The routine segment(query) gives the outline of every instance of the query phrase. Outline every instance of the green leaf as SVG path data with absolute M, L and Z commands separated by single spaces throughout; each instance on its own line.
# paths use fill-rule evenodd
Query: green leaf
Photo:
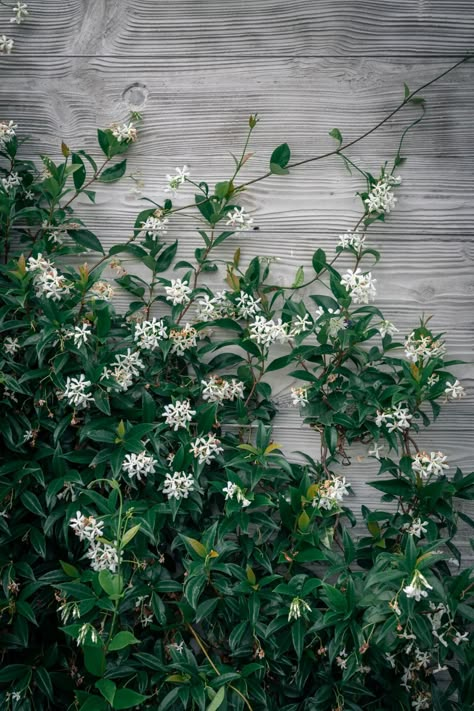
M 124 160 L 110 167 L 105 169 L 100 175 L 99 180 L 106 183 L 109 182 L 114 182 L 122 178 L 126 171 L 127 163 L 126 158 Z
M 119 710 L 132 708 L 141 704 L 146 701 L 149 697 L 141 694 L 131 689 L 125 688 L 117 690 L 114 697 L 113 705 L 113 709 Z
M 182 536 L 183 539 L 193 551 L 197 553 L 201 558 L 205 558 L 207 554 L 207 550 L 203 544 L 197 540 L 193 538 L 185 536 Z
M 82 160 L 78 154 L 74 153 L 72 155 L 72 164 L 79 166 L 77 170 L 73 173 L 73 180 L 76 191 L 79 191 L 82 187 L 85 181 L 86 177 L 86 169 Z
M 112 596 L 116 596 L 121 594 L 123 590 L 123 580 L 121 576 L 108 570 L 101 570 L 98 575 L 99 584 L 107 595 Z
M 90 250 L 99 252 L 104 254 L 103 248 L 100 242 L 96 236 L 90 231 L 86 229 L 79 229 L 77 230 L 68 230 L 68 233 L 73 240 L 78 244 Z
M 176 241 L 165 249 L 161 252 L 156 261 L 155 270 L 157 272 L 162 272 L 167 270 L 171 265 L 175 257 L 177 251 L 178 245 L 178 241 Z
M 291 633 L 293 645 L 299 661 L 301 658 L 304 647 L 304 643 L 305 629 L 304 624 L 301 618 L 294 622 L 291 628 Z
M 44 667 L 40 667 L 36 669 L 35 675 L 35 679 L 38 686 L 42 693 L 48 697 L 51 702 L 53 702 L 53 688 L 49 672 Z
M 300 266 L 297 271 L 295 277 L 294 281 L 292 285 L 292 288 L 299 288 L 304 282 L 304 270 L 302 266 Z
M 140 640 L 136 639 L 132 633 L 128 631 L 121 631 L 116 634 L 111 641 L 108 647 L 108 651 L 117 651 L 122 649 L 130 645 L 135 644 L 139 644 Z
M 323 249 L 318 248 L 313 255 L 312 260 L 312 264 L 316 274 L 319 274 L 325 267 L 327 263 L 326 259 L 326 255 Z
M 404 99 L 406 100 L 410 94 L 411 93 L 409 88 L 407 84 L 405 82 L 404 84 Z
M 37 496 L 33 492 L 25 491 L 21 496 L 21 500 L 24 506 L 30 511 L 41 517 L 46 517 L 46 513 L 43 511 L 41 504 Z
M 270 159 L 270 171 L 275 174 L 286 174 L 289 172 L 286 167 L 289 162 L 291 156 L 291 152 L 287 142 L 277 147 L 273 152 Z
M 116 684 L 112 681 L 108 679 L 101 679 L 95 683 L 96 688 L 98 689 L 111 706 L 113 702 L 116 691 Z
M 403 479 L 393 479 L 391 480 L 385 480 L 373 482 L 368 482 L 368 485 L 382 492 L 395 496 L 410 497 L 413 492 L 411 484 Z
M 103 152 L 106 157 L 109 157 L 110 138 L 110 134 L 103 130 L 98 129 L 98 139 L 99 145 Z
M 342 135 L 339 129 L 335 128 L 333 128 L 333 129 L 329 131 L 329 135 L 337 141 L 338 141 L 339 146 L 343 143 L 343 139 Z
M 211 702 L 207 707 L 206 711 L 216 711 L 222 705 L 225 700 L 225 688 L 224 686 L 219 689 Z
M 94 676 L 100 677 L 103 676 L 105 669 L 105 655 L 103 645 L 91 645 L 87 644 L 83 646 L 84 662 L 86 669 Z
M 80 574 L 77 568 L 74 566 L 68 563 L 61 560 L 60 559 L 60 564 L 64 572 L 70 577 L 74 578 L 78 578 Z

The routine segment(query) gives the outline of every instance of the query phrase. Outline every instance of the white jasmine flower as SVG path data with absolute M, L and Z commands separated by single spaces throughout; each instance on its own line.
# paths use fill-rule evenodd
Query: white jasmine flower
M 126 472 L 132 480 L 136 475 L 138 481 L 141 481 L 141 477 L 146 476 L 151 473 L 155 473 L 155 468 L 156 462 L 153 456 L 147 454 L 145 450 L 137 454 L 134 453 L 130 454 L 126 454 L 122 466 L 122 470 Z
M 384 450 L 384 445 L 379 445 L 375 442 L 373 442 L 372 449 L 368 449 L 368 455 L 374 457 L 379 460 L 380 458 L 380 453 L 383 448 Z
M 298 315 L 295 320 L 291 327 L 290 336 L 297 336 L 306 331 L 311 327 L 311 321 L 308 314 L 306 314 L 302 317 Z
M 208 321 L 224 317 L 232 314 L 232 306 L 227 299 L 227 293 L 225 290 L 217 293 L 212 299 L 206 294 L 197 299 L 196 306 L 196 316 L 199 321 Z
M 426 535 L 427 531 L 428 521 L 421 522 L 421 518 L 416 518 L 418 519 L 414 519 L 411 525 L 407 530 L 408 533 L 413 535 L 419 538 L 423 535 Z
M 453 636 L 453 641 L 458 647 L 461 643 L 465 642 L 469 642 L 469 632 L 466 632 L 462 634 L 458 631 L 456 631 L 456 633 L 454 637 Z
M 196 414 L 196 411 L 191 409 L 191 404 L 189 400 L 182 400 L 184 401 L 177 400 L 175 403 L 167 405 L 164 408 L 165 420 L 166 424 L 176 431 L 180 428 L 185 428 L 192 421 L 192 417 Z
M 12 9 L 15 15 L 10 19 L 10 23 L 15 23 L 19 25 L 25 20 L 29 13 L 28 10 L 28 5 L 18 0 L 16 4 Z
M 145 234 L 153 236 L 156 235 L 165 235 L 167 232 L 167 226 L 169 222 L 169 218 L 163 217 L 163 214 L 161 210 L 156 210 L 153 216 L 148 217 L 146 221 L 141 223 L 142 229 L 147 233 Z
M 431 694 L 427 692 L 419 692 L 416 696 L 411 703 L 411 705 L 415 711 L 424 711 L 428 709 L 432 708 L 431 701 Z
M 419 570 L 415 570 L 412 580 L 410 584 L 403 588 L 403 590 L 408 598 L 414 598 L 418 602 L 423 598 L 428 596 L 427 590 L 433 590 L 432 586 L 429 584 L 427 580 Z
M 4 190 L 8 193 L 12 189 L 19 186 L 22 182 L 22 178 L 15 172 L 11 172 L 6 178 L 2 178 L 1 183 Z
M 439 374 L 436 374 L 436 373 L 428 377 L 427 382 L 428 386 L 432 387 L 433 386 L 439 382 Z
M 164 324 L 163 320 L 157 320 L 155 317 L 151 320 L 146 320 L 140 323 L 137 323 L 135 327 L 134 340 L 138 347 L 138 348 L 150 350 L 154 350 L 159 347 L 160 341 L 168 337 L 166 327 Z
M 339 241 L 338 245 L 344 249 L 351 247 L 358 252 L 361 251 L 364 246 L 366 236 L 361 233 L 347 233 L 339 235 Z
M 397 598 L 394 598 L 389 602 L 389 606 L 393 611 L 396 615 L 400 616 L 401 614 L 401 610 L 399 606 Z
M 192 475 L 181 472 L 174 472 L 172 476 L 167 472 L 163 488 L 163 492 L 169 499 L 174 498 L 178 500 L 183 498 L 186 499 L 193 490 L 194 492 L 194 485 L 195 483 Z
M 25 269 L 28 272 L 40 270 L 41 271 L 48 271 L 54 268 L 53 264 L 48 260 L 42 256 L 42 253 L 38 253 L 37 258 L 29 257 L 27 261 Z
M 43 296 L 47 299 L 51 299 L 53 301 L 60 301 L 63 296 L 69 295 L 70 291 L 70 285 L 68 285 L 64 276 L 60 275 L 56 268 L 52 267 L 41 271 L 35 275 L 33 283 L 35 288 L 35 292 L 37 297 Z
M 446 347 L 443 341 L 439 340 L 434 340 L 431 336 L 427 335 L 416 337 L 414 330 L 405 341 L 405 355 L 409 361 L 426 365 L 430 359 L 440 357 L 446 353 Z
M 179 331 L 174 329 L 170 331 L 170 338 L 173 342 L 171 352 L 180 355 L 184 355 L 185 351 L 191 348 L 196 347 L 197 343 L 197 332 L 195 328 L 186 323 L 185 327 Z
M 92 569 L 97 572 L 104 570 L 108 570 L 113 573 L 116 573 L 119 563 L 119 555 L 116 546 L 98 542 L 92 542 L 85 556 L 90 559 Z
M 137 130 L 133 123 L 125 123 L 120 125 L 118 124 L 113 124 L 110 129 L 113 135 L 119 143 L 124 142 L 135 142 L 137 139 Z
M 212 433 L 209 433 L 207 437 L 200 437 L 191 442 L 191 447 L 190 451 L 198 460 L 200 464 L 209 464 L 216 456 L 224 451 L 222 447 L 220 447 L 220 440 L 215 437 Z
M 332 315 L 327 321 L 327 333 L 330 338 L 336 338 L 340 329 L 345 329 L 348 325 L 345 317 L 341 316 L 340 308 L 335 310 L 330 308 L 325 311 L 320 305 L 315 313 L 317 324 L 315 329 L 316 333 L 319 333 L 322 327 L 318 322 L 324 319 L 327 319 L 328 315 Z
M 184 305 L 190 302 L 189 294 L 193 292 L 189 286 L 187 281 L 181 281 L 181 279 L 171 279 L 171 286 L 165 286 L 166 300 L 171 302 L 173 306 L 180 305 L 180 304 Z
M 390 665 L 392 669 L 394 669 L 396 665 L 396 656 L 395 654 L 391 654 L 387 652 L 386 654 L 385 652 L 385 657 L 387 661 Z
M 110 368 L 104 367 L 101 377 L 101 381 L 105 378 L 115 380 L 116 383 L 124 392 L 133 385 L 133 378 L 138 376 L 145 367 L 145 363 L 141 360 L 139 351 L 133 351 L 128 347 L 126 354 L 117 354 Z
M 6 337 L 3 344 L 5 352 L 9 355 L 14 356 L 21 348 L 19 343 L 18 338 Z
M 166 177 L 168 184 L 164 192 L 167 193 L 171 193 L 175 195 L 180 186 L 184 184 L 186 180 L 190 176 L 190 172 L 185 164 L 181 170 L 178 166 L 176 169 L 176 175 L 172 176 L 167 173 Z
M 308 404 L 309 402 L 307 395 L 310 386 L 305 386 L 301 387 L 291 387 L 292 406 L 303 406 Z
M 4 34 L 0 36 L 0 54 L 11 54 L 14 45 L 14 41 L 13 39 L 8 37 Z
M 369 272 L 364 275 L 359 267 L 354 271 L 349 269 L 342 278 L 340 283 L 344 286 L 349 293 L 355 304 L 361 303 L 366 304 L 375 297 L 376 293 L 375 285 L 376 281 Z
M 93 516 L 85 516 L 80 511 L 76 511 L 76 518 L 71 518 L 69 524 L 73 531 L 78 536 L 80 541 L 86 540 L 92 542 L 103 535 L 103 529 L 104 525 L 103 521 L 98 520 Z
M 290 604 L 288 617 L 288 621 L 300 618 L 303 613 L 307 611 L 310 612 L 312 608 L 310 606 L 306 601 L 298 597 L 294 597 Z
M 379 332 L 382 337 L 388 335 L 392 336 L 399 332 L 399 329 L 396 328 L 393 323 L 388 320 L 383 320 L 378 327 Z
M 447 398 L 451 397 L 453 399 L 458 399 L 462 398 L 466 396 L 465 390 L 457 379 L 452 383 L 448 382 L 445 391 Z
M 448 644 L 444 637 L 445 632 L 441 633 L 439 633 L 436 629 L 432 629 L 432 633 L 435 638 L 445 647 L 448 647 Z
M 257 316 L 254 321 L 249 327 L 249 335 L 250 339 L 255 341 L 259 345 L 266 347 L 270 346 L 278 340 L 282 343 L 289 339 L 287 324 L 283 324 L 281 318 L 277 321 L 271 320 L 267 320 L 262 316 Z
M 54 230 L 48 233 L 47 237 L 55 244 L 61 245 L 68 236 L 68 235 L 67 231 L 57 229 L 59 230 Z
M 316 507 L 327 510 L 339 509 L 344 497 L 350 494 L 346 482 L 346 478 L 333 475 L 331 477 L 320 484 L 318 491 L 312 502 L 313 507 Z
M 67 398 L 69 404 L 75 407 L 80 408 L 86 407 L 89 402 L 93 401 L 93 395 L 86 391 L 92 385 L 91 381 L 85 379 L 85 375 L 81 374 L 78 378 L 67 376 L 66 385 L 61 397 Z
M 440 452 L 434 452 L 428 453 L 424 451 L 417 453 L 412 464 L 412 470 L 424 479 L 428 479 L 431 475 L 438 476 L 443 475 L 443 470 L 449 469 L 449 465 L 447 463 L 447 456 Z
M 228 480 L 226 488 L 225 486 L 222 491 L 226 494 L 225 500 L 229 500 L 235 497 L 237 502 L 241 504 L 244 509 L 251 504 L 250 500 L 246 498 L 243 490 L 236 484 Z
M 83 322 L 81 326 L 76 326 L 73 331 L 68 334 L 68 337 L 73 338 L 75 347 L 80 347 L 87 344 L 88 340 L 91 335 L 91 326 L 89 322 Z
M 240 291 L 240 295 L 236 299 L 236 304 L 238 308 L 238 314 L 240 318 L 245 318 L 245 319 L 256 316 L 257 313 L 261 311 L 260 303 L 262 299 L 254 299 L 252 295 L 242 291 Z
M 389 432 L 402 431 L 410 428 L 410 421 L 413 417 L 407 408 L 404 408 L 398 405 L 396 407 L 382 411 L 377 411 L 377 415 L 374 423 L 379 427 L 386 425 Z
M 179 642 L 181 643 L 177 643 L 175 642 L 170 644 L 169 646 L 179 653 L 182 653 L 184 650 L 185 646 L 184 641 Z
M 400 179 L 389 176 L 383 176 L 372 188 L 364 202 L 366 203 L 368 212 L 387 213 L 394 209 L 397 199 L 393 194 L 392 190 L 392 186 L 402 181 Z
M 229 381 L 223 379 L 213 374 L 208 380 L 202 380 L 201 383 L 204 386 L 202 392 L 202 398 L 211 402 L 221 403 L 226 400 L 233 401 L 237 398 L 244 398 L 244 383 L 233 378 Z
M 18 126 L 14 122 L 10 120 L 11 121 L 5 122 L 0 121 L 0 148 L 4 147 L 16 134 L 14 133 Z
M 235 207 L 232 212 L 227 213 L 228 221 L 227 219 L 226 225 L 231 227 L 236 230 L 243 230 L 250 229 L 253 223 L 253 220 L 248 213 L 245 212 L 244 208 L 240 207 Z
M 106 301 L 110 301 L 113 297 L 114 291 L 113 287 L 108 283 L 104 281 L 96 281 L 89 291 L 89 294 L 95 298 Z
M 222 491 L 226 494 L 225 499 L 228 500 L 233 498 L 236 494 L 239 487 L 234 483 L 228 480 L 226 488 L 225 486 Z

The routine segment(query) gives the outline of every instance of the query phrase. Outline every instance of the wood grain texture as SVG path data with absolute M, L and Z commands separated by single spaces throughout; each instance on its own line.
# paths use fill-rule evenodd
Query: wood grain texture
M 178 4 L 154 0 L 30 0 L 31 17 L 26 30 L 14 31 L 20 40 L 27 31 L 31 36 L 28 43 L 19 42 L 19 51 L 23 53 L 47 50 L 50 54 L 160 57 L 179 56 L 210 56 L 218 59 L 228 56 L 325 56 L 329 55 L 386 56 L 391 54 L 450 55 L 472 49 L 474 16 L 471 0 L 386 0 L 382 3 L 378 0 L 292 0 L 235 0 L 229 3 L 218 0 L 181 0 Z M 1 9 L 3 16 L 9 17 L 6 8 Z
M 97 156 L 96 129 L 126 118 L 131 109 L 144 113 L 139 142 L 128 154 L 129 178 L 117 185 L 99 187 L 95 207 L 81 200 L 77 211 L 107 246 L 127 239 L 145 195 L 162 201 L 165 174 L 186 162 L 195 176 L 212 182 L 227 178 L 232 167 L 227 151 L 238 152 L 250 112 L 262 115 L 245 180 L 266 172 L 272 148 L 288 140 L 295 161 L 333 148 L 328 131 L 337 126 L 348 141 L 370 128 L 402 100 L 404 81 L 412 89 L 430 80 L 473 47 L 474 7 L 471 0 L 270 0 L 183 0 L 175 4 L 158 0 L 28 0 L 32 16 L 24 26 L 7 28 L 17 41 L 17 55 L 0 58 L 0 118 L 12 118 L 32 135 L 26 150 L 32 157 L 40 152 L 59 157 L 61 139 L 74 148 L 84 147 Z M 386 224 L 371 227 L 369 243 L 382 251 L 382 261 L 374 269 L 378 290 L 377 304 L 405 335 L 423 314 L 433 314 L 434 329 L 445 332 L 450 356 L 469 361 L 455 370 L 467 388 L 467 397 L 444 408 L 435 425 L 419 435 L 421 447 L 445 450 L 452 465 L 472 470 L 474 446 L 474 170 L 474 62 L 464 65 L 422 94 L 427 98 L 427 117 L 407 139 L 399 202 Z M 242 199 L 259 229 L 236 237 L 222 246 L 219 257 L 228 260 L 239 245 L 245 262 L 257 255 L 275 256 L 274 283 L 291 284 L 299 264 L 308 264 L 317 246 L 333 252 L 338 234 L 351 228 L 360 216 L 360 201 L 355 194 L 363 185 L 356 175 L 350 176 L 335 157 L 254 186 Z M 275 421 L 275 440 L 282 443 L 287 454 L 299 449 L 318 457 L 319 440 L 290 405 L 289 379 L 274 382 L 279 412 Z M 384 128 L 350 150 L 350 157 L 375 174 L 395 153 L 400 132 L 417 113 L 413 107 L 397 114 Z M 379 494 L 365 484 L 376 477 L 377 465 L 362 448 L 354 448 L 349 478 L 354 488 L 356 510 L 361 503 L 378 506 Z M 174 216 L 167 239 L 180 239 L 180 258 L 189 258 L 199 243 L 192 217 Z M 9 14 L 0 4 L 0 33 Z M 117 309 L 126 309 L 127 296 L 117 295 Z M 461 537 L 468 558 L 472 558 L 466 534 Z

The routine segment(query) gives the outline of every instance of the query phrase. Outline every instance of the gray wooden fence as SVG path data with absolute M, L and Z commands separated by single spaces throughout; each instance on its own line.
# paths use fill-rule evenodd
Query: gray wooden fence
M 474 4 L 469 0 L 182 0 L 29 0 L 30 19 L 18 28 L 8 24 L 9 11 L 0 4 L 0 33 L 14 34 L 16 54 L 0 58 L 0 118 L 12 119 L 32 137 L 27 152 L 59 155 L 61 139 L 75 148 L 96 149 L 95 129 L 126 118 L 130 109 L 142 111 L 144 119 L 139 141 L 130 154 L 129 169 L 134 178 L 99 190 L 96 206 L 81 205 L 81 215 L 106 245 L 128 237 L 137 212 L 143 207 L 140 196 L 161 197 L 165 174 L 183 163 L 210 182 L 228 177 L 231 161 L 228 150 L 239 150 L 249 114 L 258 111 L 262 118 L 254 142 L 255 155 L 246 172 L 250 179 L 265 170 L 272 148 L 288 140 L 295 160 L 330 149 L 334 144 L 327 131 L 337 126 L 347 139 L 359 136 L 401 101 L 404 81 L 412 88 L 425 83 L 474 48 Z M 433 314 L 432 327 L 445 332 L 450 355 L 470 362 L 456 370 L 468 393 L 465 400 L 448 405 L 436 424 L 419 438 L 422 445 L 447 452 L 452 465 L 472 469 L 474 448 L 474 368 L 473 364 L 474 238 L 474 65 L 471 61 L 423 93 L 427 100 L 427 119 L 408 137 L 398 206 L 386 225 L 371 228 L 369 240 L 384 256 L 374 272 L 378 280 L 378 304 L 403 332 L 408 332 L 422 314 Z M 355 194 L 362 184 L 334 157 L 255 186 L 245 201 L 260 231 L 235 240 L 221 252 L 228 257 L 238 244 L 247 260 L 257 254 L 281 257 L 274 267 L 278 276 L 287 283 L 318 246 L 333 249 L 337 235 L 350 229 L 360 215 L 360 203 Z M 349 153 L 373 172 L 394 155 L 400 131 L 415 113 L 408 108 Z M 287 389 L 279 393 L 280 409 L 274 436 L 288 451 L 301 450 L 316 454 L 318 446 L 314 433 L 302 426 L 297 412 L 288 407 Z M 373 503 L 377 494 L 363 484 L 376 474 L 376 465 L 357 449 L 349 477 L 361 502 Z M 181 239 L 181 256 L 185 257 L 198 243 L 189 223 L 184 219 L 170 228 Z

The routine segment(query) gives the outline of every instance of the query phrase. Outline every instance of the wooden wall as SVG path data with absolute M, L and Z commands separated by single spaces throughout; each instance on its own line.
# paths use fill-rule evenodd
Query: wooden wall
M 336 125 L 348 140 L 356 137 L 383 117 L 402 99 L 404 81 L 412 88 L 425 83 L 474 48 L 474 7 L 471 0 L 186 0 L 172 3 L 161 0 L 29 0 L 31 18 L 19 28 L 8 24 L 9 11 L 0 4 L 0 32 L 14 35 L 18 46 L 14 55 L 0 58 L 0 118 L 13 119 L 32 136 L 28 152 L 58 155 L 61 139 L 74 148 L 86 147 L 96 154 L 95 128 L 126 118 L 130 109 L 142 111 L 144 120 L 139 142 L 130 153 L 129 170 L 134 175 L 115 186 L 99 188 L 96 207 L 81 205 L 81 214 L 106 245 L 128 237 L 143 195 L 161 199 L 165 173 L 186 162 L 196 176 L 212 181 L 228 177 L 231 164 L 228 150 L 239 151 L 249 113 L 259 112 L 262 119 L 254 140 L 256 155 L 245 172 L 249 179 L 265 170 L 272 148 L 288 140 L 295 160 L 330 149 L 334 144 L 327 132 Z M 419 438 L 424 446 L 446 451 L 452 464 L 472 469 L 474 448 L 474 367 L 473 363 L 474 245 L 474 65 L 471 61 L 425 91 L 427 119 L 408 137 L 398 206 L 386 225 L 370 228 L 370 243 L 384 254 L 374 273 L 378 280 L 378 303 L 403 332 L 408 332 L 422 314 L 433 314 L 433 328 L 446 332 L 450 355 L 470 362 L 456 369 L 468 392 L 466 400 L 446 406 L 437 424 Z M 257 254 L 277 256 L 276 276 L 287 283 L 318 246 L 332 249 L 338 234 L 351 228 L 361 212 L 355 193 L 362 185 L 334 157 L 256 185 L 245 200 L 260 231 L 236 239 L 221 251 L 228 257 L 239 243 L 246 260 Z M 409 107 L 349 152 L 351 157 L 373 172 L 394 155 L 400 131 L 416 113 Z M 288 387 L 277 394 L 281 406 L 275 436 L 287 449 L 317 453 L 315 436 L 300 424 L 298 413 L 288 407 Z M 377 494 L 363 483 L 375 475 L 376 467 L 361 450 L 354 452 L 354 466 L 349 475 L 360 502 L 373 503 Z M 188 218 L 174 220 L 170 232 L 179 237 L 184 258 L 197 243 Z

